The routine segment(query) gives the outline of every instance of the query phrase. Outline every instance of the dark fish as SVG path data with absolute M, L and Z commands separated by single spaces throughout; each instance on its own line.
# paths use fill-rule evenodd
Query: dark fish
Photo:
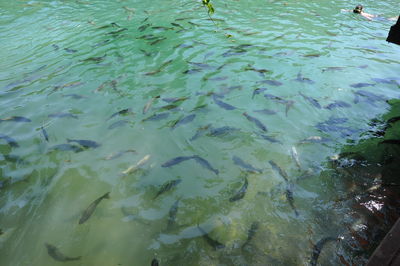
M 384 101 L 388 98 L 382 95 L 374 94 L 374 93 L 363 90 L 359 90 L 355 92 L 354 93 L 354 94 L 367 98 L 372 101 L 374 102 L 377 101 Z
M 111 115 L 107 120 L 109 120 L 117 116 L 124 115 L 132 113 L 132 109 L 130 108 L 125 108 L 127 109 L 123 109 Z
M 282 142 L 272 137 L 262 134 L 258 135 L 260 136 L 264 139 L 272 143 L 276 143 L 283 144 Z
M 283 85 L 283 83 L 275 80 L 261 80 L 263 81 L 259 81 L 259 83 L 267 84 L 273 86 L 279 86 Z
M 297 78 L 293 80 L 296 81 L 304 83 L 312 84 L 316 83 L 312 80 L 308 78 L 302 76 L 301 72 L 300 71 L 297 75 Z
M 194 156 L 179 156 L 177 157 L 176 157 L 166 162 L 161 165 L 163 167 L 170 167 L 172 166 L 180 163 L 187 160 L 194 159 Z
M 254 237 L 259 228 L 259 222 L 256 221 L 252 223 L 248 231 L 248 235 L 246 240 L 244 244 L 242 245 L 242 249 L 243 248 L 250 243 L 250 242 Z
M 205 168 L 213 172 L 217 175 L 219 174 L 219 171 L 211 166 L 211 165 L 208 161 L 201 157 L 196 155 L 194 155 L 193 158 L 195 161 Z
M 12 146 L 10 147 L 15 147 L 15 148 L 19 147 L 19 145 L 15 139 L 11 137 L 4 134 L 0 134 L 0 139 L 2 139 L 6 141 L 8 145 Z
M 216 250 L 223 248 L 225 248 L 225 245 L 221 243 L 216 240 L 212 239 L 198 224 L 197 226 L 199 230 L 202 234 L 203 238 L 207 241 L 207 243 L 211 246 Z
M 351 106 L 351 105 L 343 101 L 337 100 L 332 103 L 324 107 L 326 109 L 333 110 L 331 109 L 338 108 L 350 108 Z
M 90 140 L 83 140 L 71 139 L 67 139 L 68 144 L 69 143 L 73 142 L 77 143 L 85 148 L 96 148 L 102 145 L 94 141 Z
M 286 172 L 278 165 L 273 161 L 271 159 L 269 162 L 273 169 L 279 173 L 287 183 L 289 182 L 289 178 Z
M 49 114 L 48 117 L 53 118 L 71 118 L 78 119 L 78 116 L 73 114 L 69 113 L 58 112 L 58 113 Z
M 194 69 L 188 69 L 188 70 L 181 72 L 184 74 L 192 74 L 201 72 L 203 70 L 196 68 L 192 68 Z
M 379 144 L 391 144 L 400 145 L 400 140 L 398 139 L 389 139 L 379 142 Z
M 148 52 L 143 49 L 140 49 L 141 52 L 146 56 L 150 56 L 153 54 L 150 52 Z
M 118 30 L 107 33 L 109 35 L 116 35 L 124 31 L 129 30 L 126 28 L 120 28 L 122 29 L 118 29 Z
M 225 127 L 215 128 L 210 129 L 210 132 L 206 135 L 209 136 L 214 137 L 226 135 L 226 134 L 239 130 L 238 128 L 231 127 L 227 126 L 223 126 Z
M 151 266 L 159 266 L 159 264 L 158 260 L 154 258 L 151 263 Z
M 82 224 L 88 220 L 91 216 L 95 210 L 98 204 L 104 199 L 108 199 L 110 198 L 109 196 L 110 192 L 107 192 L 102 196 L 97 199 L 89 205 L 87 209 L 83 212 L 81 217 L 79 221 L 79 224 Z
M 206 69 L 211 68 L 213 68 L 208 64 L 204 63 L 192 62 L 188 62 L 188 63 L 197 67 Z
M 310 262 L 310 266 L 315 266 L 317 265 L 317 261 L 321 251 L 325 244 L 332 241 L 337 241 L 337 238 L 331 237 L 325 237 L 318 241 L 317 244 L 315 244 L 313 248 L 312 255 Z
M 180 179 L 175 179 L 177 180 L 172 180 L 167 182 L 162 185 L 157 193 L 153 199 L 155 199 L 163 193 L 168 191 L 170 190 L 179 184 L 182 180 Z
M 148 28 L 148 27 L 152 25 L 150 24 L 145 24 L 139 27 L 138 28 L 139 31 L 142 32 Z
M 228 76 L 217 76 L 219 77 L 209 78 L 208 79 L 208 80 L 215 81 L 221 81 L 225 80 L 229 78 Z
M 359 88 L 371 86 L 375 86 L 375 84 L 365 83 L 356 83 L 349 85 L 354 88 Z
M 394 123 L 398 121 L 400 121 L 400 116 L 395 116 L 397 117 L 393 117 L 387 120 L 387 123 Z
M 244 197 L 247 190 L 248 185 L 248 181 L 247 177 L 245 177 L 245 181 L 242 187 L 230 198 L 229 199 L 230 202 L 232 202 L 242 199 Z
M 162 100 L 168 103 L 174 103 L 184 101 L 190 98 L 188 97 L 174 97 L 172 98 L 162 98 Z
M 311 58 L 309 57 L 317 58 L 315 57 L 319 57 L 323 54 L 318 53 L 315 53 L 311 54 L 306 54 L 302 56 L 304 57 L 308 57 Z
M 167 230 L 171 230 L 174 227 L 175 223 L 176 217 L 178 210 L 180 199 L 179 197 L 179 199 L 175 201 L 175 202 L 171 207 L 169 211 L 168 216 Z
M 132 153 L 136 153 L 136 151 L 132 149 L 128 149 L 128 150 L 121 151 L 114 153 L 113 153 L 103 159 L 106 160 L 112 160 L 120 157 L 125 154 L 130 152 Z
M 332 117 L 334 116 L 330 117 L 328 120 L 327 119 L 324 123 L 333 125 L 346 123 L 348 120 L 348 118 Z
M 100 57 L 90 57 L 80 61 L 84 62 L 100 62 L 104 60 L 106 56 L 105 54 L 104 56 Z
M 59 50 L 60 47 L 56 44 L 52 44 L 52 48 L 53 46 L 54 50 L 58 51 L 56 50 Z
M 281 104 L 284 104 L 286 107 L 285 112 L 286 116 L 287 116 L 289 109 L 294 105 L 294 101 L 290 100 L 286 100 L 277 96 L 270 94 L 265 93 L 264 96 L 265 98 L 273 100 Z
M 181 125 L 183 125 L 189 123 L 194 120 L 194 119 L 196 116 L 195 114 L 191 114 L 191 115 L 186 116 L 181 119 L 180 119 L 174 123 L 174 126 L 173 124 L 172 129 L 174 129 Z
M 300 92 L 299 93 L 302 97 L 308 101 L 315 107 L 319 109 L 321 109 L 321 106 L 317 100 L 311 97 L 307 96 Z
M 78 51 L 73 49 L 68 48 L 64 48 L 64 50 L 68 53 L 75 53 Z
M 236 156 L 233 156 L 232 159 L 234 163 L 235 164 L 247 170 L 248 171 L 258 173 L 262 173 L 262 170 L 260 169 L 258 169 L 251 165 L 245 162 L 240 158 Z
M 92 46 L 92 47 L 96 48 L 94 47 L 98 47 L 106 44 L 111 41 L 109 40 L 111 39 L 107 39 L 107 40 L 100 42 Z
M 69 97 L 73 99 L 79 99 L 86 98 L 86 97 L 81 95 L 75 94 L 66 94 L 62 96 L 65 97 Z
M 322 72 L 329 71 L 340 71 L 344 69 L 344 67 L 327 67 L 323 69 L 322 68 Z
M 167 112 L 162 112 L 164 113 L 154 114 L 142 120 L 143 122 L 146 121 L 156 121 L 164 119 L 168 117 L 169 117 L 169 113 Z
M 173 60 L 169 60 L 167 61 L 162 64 L 161 65 L 157 70 L 150 72 L 145 73 L 145 75 L 152 75 L 156 74 L 160 72 L 168 65 L 173 62 Z
M 113 128 L 121 127 L 127 124 L 128 123 L 130 122 L 127 120 L 119 120 L 121 121 L 117 121 L 111 124 L 108 128 L 109 129 L 115 129 Z
M 237 108 L 220 100 L 214 95 L 213 94 L 213 99 L 216 104 L 222 108 L 228 110 L 233 110 Z
M 120 27 L 117 23 L 113 22 L 112 23 L 98 27 L 98 29 L 102 29 L 112 27 L 118 27 L 119 28 Z
M 84 150 L 82 147 L 76 145 L 70 144 L 60 144 L 53 146 L 48 150 L 52 151 L 54 150 L 63 151 L 69 151 L 80 152 Z
M 374 82 L 386 84 L 399 84 L 396 81 L 396 80 L 389 78 L 385 79 L 379 78 L 372 78 L 370 79 L 374 81 Z
M 176 27 L 179 27 L 183 29 L 185 28 L 180 25 L 180 24 L 172 22 L 173 23 L 169 23 L 172 25 Z
M 272 115 L 277 113 L 278 112 L 268 109 L 263 109 L 261 110 L 254 110 L 254 112 L 255 112 L 267 115 Z
M 157 30 L 171 30 L 174 28 L 169 27 L 159 26 L 153 26 L 150 28 Z
M 288 188 L 286 190 L 286 197 L 289 203 L 289 204 L 294 211 L 296 216 L 299 216 L 298 212 L 294 204 L 293 192 L 292 191 L 289 187 L 288 185 Z
M 49 139 L 47 132 L 44 127 L 41 127 L 41 132 L 43 136 L 48 143 Z
M 257 88 L 255 89 L 254 90 L 252 96 L 252 100 L 255 96 L 256 95 L 257 95 L 265 91 L 266 90 L 268 89 L 266 88 Z
M 255 68 L 250 64 L 248 64 L 244 69 L 244 71 L 254 71 L 259 73 L 259 75 L 260 73 L 262 77 L 264 77 L 264 73 L 268 73 L 272 71 L 265 69 L 259 69 Z
M 151 42 L 150 41 L 150 45 L 154 45 L 162 41 L 168 39 L 165 37 L 161 37 L 163 38 L 160 38 Z
M 27 118 L 19 116 L 10 116 L 12 117 L 8 117 L 6 118 L 0 119 L 0 122 L 31 122 L 31 120 Z
M 250 121 L 256 124 L 256 126 L 260 128 L 262 130 L 266 132 L 267 130 L 266 126 L 259 120 L 256 118 L 249 115 L 245 112 L 242 114 Z
M 47 251 L 50 257 L 52 257 L 54 260 L 62 262 L 73 261 L 82 259 L 81 258 L 81 256 L 75 257 L 70 257 L 66 256 L 62 253 L 54 246 L 50 244 L 46 243 L 45 244 Z
M 198 128 L 194 136 L 190 138 L 190 141 L 193 141 L 201 136 L 205 134 L 206 131 L 210 128 L 211 124 L 208 124 L 208 125 Z

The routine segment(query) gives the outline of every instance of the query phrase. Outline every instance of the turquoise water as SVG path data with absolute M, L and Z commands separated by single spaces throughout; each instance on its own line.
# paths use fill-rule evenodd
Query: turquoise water
M 356 255 L 345 248 L 353 240 L 346 238 L 346 229 L 361 223 L 350 206 L 336 204 L 335 198 L 348 190 L 339 178 L 320 174 L 329 158 L 338 153 L 342 144 L 357 142 L 368 127 L 368 121 L 387 110 L 386 98 L 398 98 L 400 47 L 384 42 L 392 22 L 384 19 L 369 21 L 340 9 L 351 9 L 358 1 L 215 1 L 214 24 L 198 1 L 156 1 L 3 1 L 0 5 L 1 58 L 0 67 L 0 119 L 21 116 L 29 121 L 0 121 L 0 133 L 14 139 L 19 147 L 5 137 L 0 138 L 1 218 L 0 265 L 56 265 L 55 260 L 48 254 L 45 243 L 51 244 L 68 257 L 82 257 L 69 265 L 148 265 L 156 257 L 162 265 L 306 265 L 311 261 L 313 245 L 325 237 L 339 237 L 342 241 L 326 243 L 317 261 L 324 265 L 337 265 L 343 260 L 362 264 L 368 256 L 363 253 Z M 365 1 L 366 11 L 386 18 L 398 15 L 392 7 L 397 1 Z M 86 223 L 78 224 L 84 210 L 107 191 L 111 199 L 103 199 Z M 174 157 L 194 155 L 206 160 L 211 168 L 200 159 L 190 159 L 169 167 L 162 166 Z M 96 141 L 100 146 L 88 148 L 73 142 L 74 146 L 55 146 L 67 143 L 68 139 Z M 215 250 L 206 240 L 197 225 L 226 247 Z M 155 198 L 162 184 L 180 178 L 180 183 Z M 170 209 L 179 201 L 173 225 L 167 231 Z M 236 201 L 230 200 L 243 186 L 246 177 L 248 181 L 246 193 Z M 233 161 L 236 156 L 258 170 L 251 171 Z M 287 181 L 271 166 L 270 159 L 288 174 Z M 257 222 L 258 228 L 248 242 L 248 230 Z M 246 118 L 243 112 L 257 119 L 267 130 Z M 287 193 L 292 193 L 297 215 L 289 203 Z M 336 101 L 342 101 L 348 105 L 325 108 Z M 110 155 L 129 150 L 119 157 L 110 159 Z M 158 120 L 145 119 L 162 113 Z M 222 127 L 230 127 L 224 132 L 217 131 Z M 122 115 L 111 115 L 127 109 Z M 295 148 L 298 158 L 292 155 Z

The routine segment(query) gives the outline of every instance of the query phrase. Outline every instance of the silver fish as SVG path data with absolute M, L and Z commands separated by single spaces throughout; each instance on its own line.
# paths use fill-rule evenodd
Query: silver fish
M 62 262 L 73 261 L 82 259 L 81 258 L 81 256 L 75 257 L 70 257 L 66 256 L 58 250 L 58 248 L 50 244 L 46 243 L 45 244 L 46 249 L 47 247 L 47 251 L 50 257 L 51 256 L 54 260 Z

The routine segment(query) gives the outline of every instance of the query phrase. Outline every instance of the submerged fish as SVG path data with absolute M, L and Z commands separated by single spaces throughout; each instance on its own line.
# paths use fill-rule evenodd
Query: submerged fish
M 77 94 L 64 94 L 63 97 L 70 97 L 70 98 L 78 100 L 79 99 L 86 98 L 85 96 Z
M 213 94 L 213 99 L 216 104 L 222 108 L 228 110 L 233 110 L 237 108 L 220 100 L 214 95 Z
M 263 81 L 259 81 L 259 83 L 267 84 L 273 86 L 279 86 L 283 85 L 283 83 L 275 80 L 261 80 Z
M 127 153 L 136 153 L 136 151 L 132 149 L 128 149 L 128 150 L 121 151 L 113 153 L 108 156 L 103 159 L 105 160 L 112 160 L 118 158 Z
M 149 160 L 151 156 L 149 155 L 144 156 L 139 162 L 138 162 L 134 165 L 131 166 L 122 172 L 123 175 L 128 175 L 134 173 L 136 171 Z
M 212 239 L 198 224 L 197 226 L 199 230 L 202 234 L 203 237 L 209 245 L 213 247 L 216 250 L 223 248 L 225 248 L 225 245 L 221 243 L 216 240 Z
M 319 109 L 321 109 L 321 106 L 317 100 L 311 97 L 307 96 L 300 92 L 299 93 L 302 97 L 308 101 L 315 107 Z
M 194 119 L 196 116 L 195 114 L 191 114 L 189 115 L 188 115 L 176 121 L 173 125 L 171 129 L 174 129 L 181 125 L 183 125 L 189 123 L 194 120 Z
M 296 81 L 304 83 L 312 84 L 316 83 L 312 80 L 308 78 L 302 76 L 301 72 L 300 71 L 297 75 L 297 78 L 293 80 Z
M 153 199 L 155 199 L 163 193 L 168 191 L 170 190 L 179 184 L 182 180 L 180 179 L 175 179 L 177 180 L 172 180 L 167 182 L 162 185 L 157 193 Z
M 72 144 L 60 144 L 53 146 L 49 148 L 49 151 L 57 150 L 60 151 L 69 151 L 80 152 L 84 150 L 81 146 L 76 145 Z
M 155 257 L 151 262 L 151 266 L 159 266 L 159 263 L 157 259 Z
M 277 113 L 278 112 L 268 109 L 262 109 L 260 110 L 254 110 L 254 112 L 255 112 L 267 115 L 272 115 Z
M 77 143 L 85 148 L 96 148 L 101 146 L 102 145 L 94 141 L 90 140 L 85 140 L 71 139 L 67 139 L 68 144 L 69 143 L 73 142 Z
M 131 108 L 127 108 L 116 112 L 110 116 L 107 120 L 107 121 L 117 116 L 125 115 L 130 114 L 132 113 L 132 109 Z
M 68 48 L 64 48 L 64 50 L 68 53 L 76 53 L 77 51 L 78 50 Z
M 325 143 L 331 141 L 330 139 L 318 136 L 312 136 L 310 137 L 309 137 L 300 141 L 301 144 L 308 143 Z
M 108 192 L 103 195 L 90 204 L 84 212 L 83 212 L 81 217 L 79 221 L 79 224 L 82 224 L 88 220 L 91 216 L 95 210 L 98 204 L 104 199 L 108 199 L 110 198 L 109 196 L 110 192 Z
M 256 221 L 252 223 L 248 231 L 247 239 L 246 240 L 242 246 L 242 248 L 243 248 L 249 244 L 250 242 L 254 237 L 259 228 L 259 222 Z
M 250 121 L 256 124 L 256 126 L 260 128 L 261 130 L 266 131 L 267 131 L 267 129 L 265 125 L 259 120 L 256 118 L 249 115 L 245 112 L 242 114 Z
M 19 116 L 10 116 L 12 117 L 8 117 L 6 118 L 0 119 L 0 122 L 31 122 L 31 120 L 25 117 Z
M 272 143 L 276 143 L 283 144 L 282 142 L 274 138 L 263 134 L 259 134 L 259 136 L 268 141 Z
M 289 203 L 289 204 L 295 213 L 296 216 L 299 216 L 299 214 L 294 204 L 293 192 L 292 191 L 289 185 L 288 186 L 286 190 L 286 197 Z
M 143 119 L 142 122 L 147 121 L 156 121 L 168 118 L 169 117 L 169 113 L 167 112 L 162 112 L 164 113 L 154 114 L 148 117 Z
M 247 190 L 248 185 L 248 181 L 247 177 L 245 177 L 245 181 L 242 187 L 230 198 L 229 199 L 230 202 L 232 202 L 242 199 L 244 197 Z
M 174 103 L 184 101 L 190 98 L 188 97 L 174 97 L 172 98 L 163 98 L 162 100 L 168 103 Z
M 217 175 L 219 174 L 219 173 L 218 169 L 213 168 L 209 162 L 205 159 L 197 155 L 194 155 L 193 158 L 195 161 L 205 168 L 213 172 Z
M 0 139 L 2 139 L 6 141 L 8 145 L 12 146 L 10 147 L 15 147 L 15 148 L 19 147 L 19 145 L 15 139 L 11 137 L 4 134 L 0 134 Z
M 161 97 L 159 96 L 154 96 L 156 97 L 152 97 L 145 105 L 143 109 L 143 114 L 146 114 L 147 112 L 150 108 L 155 99 L 157 99 Z
M 45 246 L 47 249 L 48 255 L 54 259 L 54 260 L 62 262 L 73 261 L 82 259 L 81 258 L 81 256 L 75 257 L 69 257 L 60 252 L 58 248 L 50 244 L 46 243 L 45 242 Z
M 331 109 L 338 108 L 350 108 L 351 106 L 351 105 L 343 101 L 337 100 L 332 103 L 324 107 L 326 109 L 333 110 Z
M 359 88 L 371 86 L 375 86 L 375 84 L 365 83 L 356 83 L 349 85 L 354 88 Z
M 332 241 L 337 241 L 337 238 L 331 237 L 325 237 L 318 241 L 317 244 L 315 244 L 313 248 L 312 255 L 310 262 L 310 266 L 315 266 L 317 265 L 317 261 L 321 251 L 325 244 Z
M 265 91 L 266 90 L 268 89 L 266 88 L 257 88 L 253 90 L 252 99 L 256 96 L 254 95 L 257 95 Z
M 241 167 L 250 172 L 258 173 L 262 173 L 262 170 L 255 167 L 245 162 L 240 158 L 237 156 L 233 156 L 232 159 L 234 163 L 240 167 Z
M 58 113 L 49 114 L 48 117 L 53 118 L 71 118 L 78 119 L 78 116 L 73 114 L 69 113 L 58 112 Z
M 194 159 L 194 156 L 179 156 L 177 157 L 176 157 L 166 162 L 161 165 L 163 167 L 170 167 L 172 166 L 180 163 L 187 160 Z
M 208 124 L 208 125 L 201 127 L 198 128 L 194 136 L 190 138 L 190 141 L 194 141 L 195 140 L 201 136 L 205 134 L 205 133 L 211 126 L 211 124 Z
M 112 129 L 126 125 L 126 124 L 130 122 L 127 120 L 119 120 L 121 121 L 117 121 L 111 124 L 108 128 L 108 129 Z
M 296 146 L 292 146 L 291 150 L 291 154 L 295 162 L 299 169 L 301 169 L 301 166 L 299 158 L 297 151 L 298 150 L 294 147 Z
M 278 172 L 287 183 L 289 182 L 289 177 L 285 171 L 278 165 L 272 160 L 269 161 L 269 162 L 273 169 Z
M 39 128 L 41 129 L 41 132 L 43 136 L 47 142 L 49 141 L 49 137 L 47 132 L 44 127 Z
M 147 24 L 143 25 L 139 27 L 138 28 L 139 31 L 142 32 L 148 28 L 148 27 L 152 25 L 150 24 Z
M 90 57 L 80 61 L 84 62 L 102 62 L 106 57 L 106 55 L 99 57 Z
M 180 199 L 179 197 L 179 199 L 175 201 L 175 202 L 171 207 L 169 211 L 168 216 L 167 230 L 171 230 L 175 224 L 176 217 L 178 210 Z
M 225 135 L 232 132 L 240 130 L 237 128 L 230 127 L 228 126 L 223 126 L 225 127 L 215 128 L 210 129 L 210 131 L 207 135 L 207 136 L 216 137 Z

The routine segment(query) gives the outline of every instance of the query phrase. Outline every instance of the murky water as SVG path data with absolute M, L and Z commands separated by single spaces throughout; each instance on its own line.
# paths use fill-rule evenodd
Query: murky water
M 307 265 L 312 258 L 312 245 L 325 237 L 340 237 L 347 226 L 357 222 L 348 206 L 338 206 L 334 200 L 345 186 L 339 178 L 320 174 L 328 157 L 338 152 L 342 144 L 358 142 L 361 132 L 368 128 L 367 121 L 386 110 L 385 98 L 398 97 L 400 48 L 384 42 L 392 22 L 384 19 L 369 21 L 339 9 L 350 9 L 359 2 L 338 0 L 324 1 L 215 1 L 214 24 L 198 1 L 2 1 L 0 21 L 1 39 L 0 108 L 0 148 L 1 208 L 0 265 L 55 265 L 55 260 L 48 253 L 45 243 L 51 244 L 67 257 L 82 257 L 69 265 L 148 265 L 156 257 L 162 265 Z M 354 260 L 341 242 L 327 241 L 317 261 L 325 265 L 336 265 L 344 260 L 364 261 L 365 254 Z M 393 18 L 397 1 L 365 1 L 367 12 Z M 110 199 L 103 199 L 86 222 L 78 224 L 85 209 L 105 192 L 110 192 Z M 225 248 L 213 248 L 199 229 L 198 225 Z M 168 161 L 177 156 L 196 156 L 168 167 Z M 165 183 L 178 179 L 175 186 L 164 186 L 166 191 L 155 197 Z M 101 146 L 75 142 L 67 140 L 92 140 Z M 286 173 L 280 174 L 274 163 Z

